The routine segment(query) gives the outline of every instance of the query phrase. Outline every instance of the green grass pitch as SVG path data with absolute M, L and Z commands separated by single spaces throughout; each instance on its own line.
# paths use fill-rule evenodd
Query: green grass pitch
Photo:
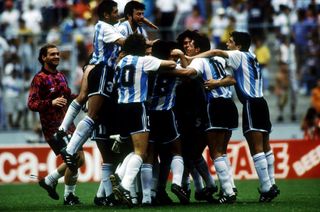
M 320 179 L 303 179 L 299 180 L 278 180 L 277 183 L 281 191 L 280 196 L 270 203 L 258 203 L 259 196 L 257 190 L 258 180 L 238 180 L 236 183 L 239 193 L 236 204 L 230 205 L 216 205 L 203 202 L 196 202 L 194 199 L 194 194 L 193 192 L 190 205 L 179 205 L 177 199 L 170 191 L 168 186 L 168 193 L 176 203 L 172 206 L 163 206 L 143 208 L 139 207 L 129 209 L 125 206 L 109 207 L 98 207 L 93 204 L 93 199 L 98 187 L 98 183 L 78 183 L 76 193 L 80 198 L 82 204 L 74 206 L 64 206 L 62 200 L 64 184 L 60 183 L 58 186 L 58 191 L 60 195 L 60 200 L 56 201 L 49 198 L 46 192 L 35 183 L 23 184 L 0 184 L 0 211 L 63 211 L 67 210 L 78 211 L 96 211 L 100 210 L 115 211 L 148 211 L 167 212 L 172 211 L 176 212 L 181 211 L 185 212 L 190 211 L 202 212 L 215 211 L 267 211 L 271 212 L 294 211 L 301 211 L 305 212 L 314 211 L 320 211 Z

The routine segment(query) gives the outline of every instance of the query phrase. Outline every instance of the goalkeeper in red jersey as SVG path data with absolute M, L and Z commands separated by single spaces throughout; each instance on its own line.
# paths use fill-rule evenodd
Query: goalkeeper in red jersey
M 41 70 L 35 75 L 32 81 L 29 93 L 28 102 L 28 107 L 33 111 L 39 112 L 42 129 L 46 141 L 57 156 L 59 155 L 62 148 L 66 146 L 68 141 L 56 141 L 53 137 L 54 133 L 57 132 L 62 121 L 69 104 L 75 96 L 72 94 L 67 82 L 66 78 L 62 72 L 57 71 L 56 67 L 59 65 L 60 55 L 58 48 L 52 44 L 45 44 L 40 50 L 38 59 L 42 66 Z M 59 196 L 56 190 L 58 179 L 63 176 L 65 177 L 64 205 L 69 205 L 80 204 L 79 198 L 75 194 L 75 190 L 78 174 L 77 170 L 70 170 L 64 162 L 54 171 L 39 181 L 39 185 L 47 191 L 49 196 L 53 199 L 58 200 Z M 78 166 L 82 165 L 84 161 L 84 156 L 83 151 L 79 151 Z M 69 133 L 73 133 L 75 126 L 69 127 Z

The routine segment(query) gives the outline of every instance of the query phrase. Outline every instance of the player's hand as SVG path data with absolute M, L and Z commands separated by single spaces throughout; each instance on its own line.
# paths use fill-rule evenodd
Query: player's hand
M 59 97 L 53 100 L 52 103 L 53 106 L 62 107 L 66 106 L 67 104 L 67 100 L 68 99 L 64 98 L 64 96 L 60 96 L 62 97 Z
M 206 90 L 211 90 L 220 86 L 219 81 L 220 80 L 211 79 L 209 80 L 208 80 L 204 82 L 204 86 Z
M 157 39 L 153 40 L 146 40 L 146 45 L 151 46 L 153 46 L 154 43 L 160 40 L 161 39 Z
M 179 49 L 173 49 L 171 52 L 171 56 L 175 57 L 180 56 L 185 54 Z

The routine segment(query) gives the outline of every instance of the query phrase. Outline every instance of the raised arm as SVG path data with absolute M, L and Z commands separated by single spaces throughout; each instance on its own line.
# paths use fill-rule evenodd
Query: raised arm
M 144 17 L 143 22 L 149 27 L 153 29 L 158 30 L 159 28 L 149 20 L 148 19 Z M 122 23 L 123 22 L 127 20 L 123 17 L 117 20 Z
M 213 50 L 209 50 L 205 52 L 203 52 L 199 54 L 189 58 L 192 58 L 190 59 L 199 58 L 209 58 L 214 56 L 218 56 L 228 58 L 228 53 L 226 51 L 218 49 L 211 49 Z
M 173 49 L 171 52 L 171 56 L 174 58 L 178 58 L 180 59 L 180 63 L 181 67 L 186 68 L 188 66 L 188 62 L 183 52 L 179 49 Z
M 160 29 L 154 24 L 146 18 L 144 16 L 143 22 L 149 27 L 153 29 L 159 30 L 157 29 Z
M 174 69 L 176 66 L 176 62 L 172 60 L 161 60 L 160 67 L 161 68 Z
M 197 75 L 197 71 L 195 69 L 191 68 L 183 68 L 181 69 L 175 69 L 171 71 L 170 70 L 170 74 L 175 75 L 173 76 L 184 77 L 191 77 L 191 78 L 196 76 Z

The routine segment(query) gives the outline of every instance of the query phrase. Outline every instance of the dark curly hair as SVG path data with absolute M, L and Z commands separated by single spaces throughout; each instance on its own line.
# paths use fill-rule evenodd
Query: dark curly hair
M 167 41 L 159 40 L 155 42 L 152 47 L 152 56 L 156 57 L 163 60 L 167 60 L 170 56 L 173 49 L 178 48 L 178 44 L 172 41 Z
M 126 39 L 123 47 L 123 51 L 127 54 L 140 56 L 144 56 L 146 51 L 146 41 L 144 37 L 140 34 L 135 33 L 133 34 L 132 34 Z
M 184 50 L 183 45 L 184 39 L 188 37 L 189 38 L 192 40 L 195 40 L 195 35 L 196 37 L 198 33 L 199 32 L 195 30 L 193 31 L 189 30 L 185 30 L 185 31 L 178 35 L 177 39 L 176 39 L 178 43 L 179 47 L 183 52 Z
M 145 6 L 144 4 L 134 0 L 133 0 L 129 2 L 125 5 L 124 11 L 124 15 L 125 19 L 128 19 L 128 16 L 133 16 L 134 9 L 139 10 L 145 10 Z
M 116 7 L 117 5 L 117 3 L 115 1 L 111 0 L 103 0 L 103 2 L 102 0 L 98 6 L 97 5 L 96 11 L 99 18 L 99 20 L 104 20 L 104 13 L 111 14 L 112 10 L 113 12 L 113 7 Z

